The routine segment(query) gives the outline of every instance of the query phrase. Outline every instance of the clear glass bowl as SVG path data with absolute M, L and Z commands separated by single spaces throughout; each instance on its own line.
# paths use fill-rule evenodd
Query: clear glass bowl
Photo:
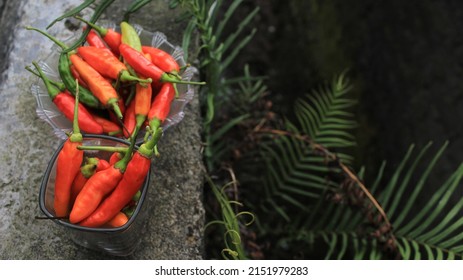
M 37 106 L 36 111 L 38 116 L 52 127 L 56 136 L 63 140 L 67 139 L 66 132 L 72 131 L 72 124 L 57 108 L 51 100 L 43 83 L 38 77 L 33 82 L 31 89 L 32 93 L 36 99 Z M 166 36 L 160 32 L 151 32 L 144 29 L 140 26 L 135 24 L 133 26 L 137 31 L 141 40 L 142 45 L 147 45 L 159 48 L 167 52 L 172 55 L 180 67 L 187 65 L 183 57 L 183 51 L 179 46 L 175 46 L 168 42 Z M 184 117 L 184 108 L 187 103 L 191 101 L 194 95 L 194 86 L 183 84 L 177 84 L 179 94 L 178 98 L 174 99 L 168 116 L 161 126 L 165 130 L 174 125 L 179 123 Z M 61 49 L 57 46 L 53 46 L 48 56 L 43 60 L 38 62 L 40 66 L 46 75 L 53 80 L 60 81 L 58 70 L 58 60 Z M 198 70 L 190 65 L 182 74 L 182 79 L 186 81 L 190 81 Z M 114 29 L 119 31 L 119 27 L 113 23 L 99 22 L 101 26 Z M 69 45 L 80 37 L 80 33 L 64 41 Z M 144 136 L 143 130 L 139 135 L 138 141 Z
M 54 196 L 56 173 L 56 161 L 59 153 L 63 147 L 64 141 L 58 148 L 52 156 L 41 182 L 39 198 L 39 203 L 41 211 L 49 218 L 64 228 L 71 238 L 75 243 L 84 247 L 116 256 L 126 256 L 132 254 L 136 249 L 141 240 L 141 237 L 146 227 L 147 215 L 147 207 L 143 205 L 147 195 L 151 170 L 148 174 L 141 188 L 141 195 L 133 215 L 124 226 L 116 228 L 90 228 L 72 224 L 68 220 L 62 219 L 53 219 L 55 215 L 53 204 Z M 125 147 L 130 144 L 122 139 L 104 135 L 98 135 L 84 134 L 83 145 L 91 145 L 120 146 Z M 95 157 L 108 160 L 112 153 L 101 151 L 85 151 L 84 156 Z

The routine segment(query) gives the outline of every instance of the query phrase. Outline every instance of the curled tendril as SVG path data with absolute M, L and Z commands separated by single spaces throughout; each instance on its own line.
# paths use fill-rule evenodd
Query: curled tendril
M 229 260 L 231 259 L 227 257 L 225 253 L 227 253 L 235 259 L 237 258 L 239 254 L 235 251 L 227 248 L 225 250 L 224 248 L 221 252 L 222 257 L 227 260 Z
M 241 244 L 241 237 L 239 233 L 235 230 L 229 230 L 224 233 L 224 237 L 225 243 L 227 248 L 231 248 L 230 247 L 227 240 L 227 235 L 230 236 L 231 241 L 232 239 L 232 243 L 233 245 L 237 245 Z M 234 235 L 236 238 L 236 239 L 232 236 Z
M 229 201 L 229 204 L 235 204 L 239 206 L 243 206 L 243 204 L 237 201 Z
M 251 220 L 247 222 L 244 223 L 245 226 L 248 226 L 252 224 L 255 220 L 255 215 L 248 211 L 242 211 L 235 215 L 236 219 L 237 218 L 244 215 L 252 217 L 251 218 Z
M 206 229 L 210 226 L 216 224 L 218 224 L 226 226 L 226 223 L 223 221 L 219 220 L 216 220 L 212 221 L 206 224 L 204 228 Z

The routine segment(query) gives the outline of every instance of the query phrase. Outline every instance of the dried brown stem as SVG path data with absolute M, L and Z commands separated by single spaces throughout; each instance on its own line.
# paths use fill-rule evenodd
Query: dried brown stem
M 289 136 L 305 142 L 309 144 L 312 149 L 320 152 L 327 158 L 332 161 L 336 162 L 341 169 L 347 177 L 356 183 L 365 194 L 373 205 L 377 210 L 384 220 L 386 226 L 390 229 L 392 229 L 392 225 L 387 215 L 384 210 L 380 204 L 371 193 L 358 177 L 349 167 L 342 163 L 338 156 L 330 151 L 325 147 L 313 141 L 310 137 L 306 135 L 302 135 L 283 130 L 262 128 L 255 132 L 262 133 L 266 133 L 283 136 Z M 391 237 L 395 243 L 396 240 L 394 235 L 390 231 Z

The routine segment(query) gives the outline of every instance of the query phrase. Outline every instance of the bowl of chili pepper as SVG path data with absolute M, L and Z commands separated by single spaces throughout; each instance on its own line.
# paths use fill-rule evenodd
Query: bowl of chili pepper
M 59 154 L 63 151 L 64 141 L 51 157 L 40 186 L 39 201 L 40 209 L 45 215 L 44 219 L 50 219 L 65 230 L 68 236 L 77 244 L 84 247 L 116 256 L 126 256 L 132 254 L 136 249 L 141 240 L 146 223 L 148 210 L 144 203 L 147 197 L 151 168 L 149 167 L 148 172 L 139 190 L 119 212 L 109 220 L 100 226 L 96 227 L 84 226 L 85 223 L 71 223 L 70 217 L 57 217 L 55 209 L 56 183 L 59 179 L 57 177 L 57 164 Z M 80 171 L 74 178 L 71 193 L 71 203 L 73 210 L 79 199 L 79 195 L 83 192 L 82 186 L 98 174 L 104 172 L 121 159 L 120 152 L 113 151 L 126 149 L 131 143 L 120 138 L 104 135 L 83 134 L 82 146 L 91 147 L 109 147 L 113 150 L 84 150 L 84 160 L 81 164 Z
M 155 56 L 172 58 L 180 71 L 177 76 L 184 82 L 192 82 L 193 77 L 197 73 L 197 69 L 189 65 L 185 62 L 181 48 L 170 43 L 164 33 L 156 31 L 152 32 L 134 24 L 133 26 L 140 38 L 144 53 L 150 53 L 151 57 Z M 175 85 L 175 98 L 172 97 L 173 93 L 172 88 L 166 88 L 153 82 L 151 85 L 153 89 L 152 101 L 153 105 L 157 96 L 162 100 L 161 94 L 169 94 L 173 99 L 167 107 L 149 113 L 160 118 L 161 125 L 164 131 L 182 121 L 185 115 L 184 108 L 193 98 L 195 89 L 193 85 L 181 83 Z M 42 80 L 38 78 L 34 81 L 31 90 L 37 102 L 36 112 L 39 117 L 51 126 L 56 136 L 63 140 L 67 138 L 66 133 L 72 130 L 72 123 L 51 99 L 48 91 Z M 65 79 L 61 72 L 63 68 L 61 56 L 63 46 L 70 45 L 80 37 L 81 33 L 76 33 L 74 36 L 57 45 L 53 46 L 49 54 L 42 60 L 37 63 L 48 78 L 59 88 L 73 82 L 72 79 Z M 129 124 L 124 120 L 116 118 L 106 108 L 102 108 L 91 97 L 87 104 L 83 104 L 105 130 L 102 134 L 124 138 L 128 138 L 127 128 Z M 119 95 L 124 96 L 123 103 L 119 103 L 124 118 L 129 121 L 129 113 L 134 111 L 130 107 L 131 91 L 123 85 L 116 85 Z M 109 22 L 100 22 L 98 26 L 109 32 L 120 32 L 120 26 Z M 85 46 L 93 46 L 94 42 L 88 37 Z M 85 89 L 81 89 L 81 100 L 86 101 L 84 94 Z M 139 133 L 137 142 L 141 142 L 143 133 Z M 85 127 L 80 127 L 86 133 L 96 133 L 91 131 L 86 131 Z M 105 37 L 99 34 L 99 37 L 92 37 L 100 40 Z M 72 91 L 73 87 L 67 86 L 67 90 Z M 74 71 L 71 66 L 68 75 Z M 166 67 L 174 67 L 169 65 L 166 61 Z M 95 32 L 90 32 L 95 36 Z

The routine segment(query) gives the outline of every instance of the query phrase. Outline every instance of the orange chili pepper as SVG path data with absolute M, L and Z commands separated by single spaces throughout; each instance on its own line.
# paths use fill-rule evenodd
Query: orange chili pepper
M 119 96 L 116 91 L 108 81 L 92 67 L 80 57 L 76 54 L 71 54 L 70 59 L 71 63 L 75 66 L 80 75 L 89 87 L 89 88 L 98 100 L 105 106 L 111 106 L 116 115 L 121 119 L 123 117 L 120 109 L 118 105 Z
M 71 191 L 71 186 L 76 174 L 80 171 L 80 166 L 83 160 L 83 151 L 76 148 L 81 145 L 82 145 L 83 137 L 80 131 L 78 123 L 78 115 L 79 93 L 77 89 L 74 109 L 73 130 L 71 134 L 65 142 L 57 157 L 56 176 L 54 196 L 54 204 L 55 216 L 60 217 L 64 217 L 68 215 L 70 207 Z
M 74 179 L 73 183 L 71 187 L 71 196 L 70 205 L 73 205 L 77 196 L 80 192 L 85 184 L 91 176 L 97 172 L 105 169 L 111 167 L 107 160 L 96 158 L 97 157 L 87 158 L 86 164 L 81 167 L 80 170 Z
M 77 197 L 73 207 L 71 211 L 69 219 L 71 223 L 78 223 L 92 214 L 94 210 L 98 207 L 103 199 L 113 191 L 126 173 L 128 167 L 132 161 L 132 152 L 136 142 L 132 139 L 129 147 L 126 151 L 124 157 L 108 168 L 94 174 L 87 182 Z M 79 149 L 89 149 L 93 150 L 96 146 L 80 146 Z M 104 222 L 108 221 L 118 213 L 116 212 Z M 118 147 L 108 147 L 114 149 Z
M 152 95 L 152 89 L 151 84 L 144 86 L 137 84 L 136 87 L 135 100 L 131 103 L 134 103 L 135 127 L 132 132 L 131 137 L 135 138 L 146 119 L 148 115 L 150 108 L 151 99 Z
M 149 140 L 142 144 L 138 150 L 134 154 L 132 158 L 129 162 L 122 178 L 110 195 L 105 198 L 94 212 L 80 223 L 79 225 L 90 227 L 98 227 L 104 224 L 122 210 L 125 205 L 130 202 L 133 196 L 137 193 L 146 177 L 151 166 L 151 158 L 154 153 L 154 148 L 162 134 L 162 129 L 159 128 Z
M 129 219 L 125 213 L 121 212 L 119 212 L 113 218 L 103 225 L 105 227 L 109 227 L 113 228 L 120 227 L 124 225 L 128 222 Z
M 70 71 L 74 79 L 77 79 L 79 86 L 81 86 L 87 89 L 88 89 L 88 85 L 85 82 L 80 76 L 80 75 L 74 65 L 71 64 L 69 68 L 70 68 Z
M 91 176 L 77 196 L 71 211 L 69 219 L 71 223 L 77 223 L 89 216 L 98 206 L 102 199 L 114 189 L 122 178 L 123 174 L 120 169 L 111 166 L 108 168 L 96 173 L 92 176 Z
M 96 70 L 102 75 L 109 78 L 114 79 L 118 79 L 123 82 L 135 81 L 143 83 L 150 83 L 153 81 L 150 79 L 141 79 L 130 74 L 125 64 L 118 59 L 109 49 L 104 49 L 91 46 L 84 46 L 77 49 L 78 54 L 91 66 Z

